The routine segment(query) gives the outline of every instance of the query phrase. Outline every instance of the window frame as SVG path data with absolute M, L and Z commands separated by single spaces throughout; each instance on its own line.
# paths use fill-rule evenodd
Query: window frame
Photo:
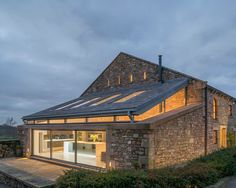
M 216 98 L 214 96 L 213 100 L 212 109 L 212 118 L 215 120 L 219 119 L 218 118 L 218 102 Z
M 213 144 L 218 144 L 218 130 L 213 130 Z
M 133 80 L 133 76 L 132 72 L 129 76 L 129 82 L 132 83 L 133 83 L 134 79 Z

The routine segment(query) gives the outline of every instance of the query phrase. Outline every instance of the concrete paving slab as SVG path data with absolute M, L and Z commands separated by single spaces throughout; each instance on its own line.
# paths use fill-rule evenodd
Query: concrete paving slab
M 23 182 L 28 185 L 30 185 L 33 187 L 49 187 L 55 184 L 56 179 L 61 175 L 62 175 L 65 170 L 68 170 L 68 168 L 57 165 L 31 159 L 25 158 L 10 158 L 6 159 L 1 159 L 0 162 L 0 171 L 1 173 L 6 175 L 7 176 Z

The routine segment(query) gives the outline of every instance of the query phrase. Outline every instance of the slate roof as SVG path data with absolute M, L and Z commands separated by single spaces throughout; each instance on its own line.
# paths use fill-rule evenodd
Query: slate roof
M 126 89 L 124 88 L 115 88 L 111 90 L 103 92 L 100 92 L 80 97 L 62 104 L 53 107 L 39 112 L 28 116 L 24 116 L 22 119 L 26 120 L 35 119 L 49 118 L 80 117 L 96 116 L 109 115 L 126 115 L 130 112 L 133 114 L 140 114 L 144 112 L 172 95 L 179 90 L 187 86 L 188 82 L 188 78 L 181 78 L 167 81 L 163 83 L 155 83 L 143 85 L 135 85 L 131 88 Z M 124 102 L 120 103 L 115 103 L 115 101 L 124 97 L 138 91 L 146 91 L 141 94 Z M 120 95 L 104 103 L 97 105 L 93 106 L 93 104 L 115 94 L 120 94 Z M 92 99 L 94 100 L 76 108 L 72 107 L 83 103 Z M 78 103 L 72 104 L 78 101 Z

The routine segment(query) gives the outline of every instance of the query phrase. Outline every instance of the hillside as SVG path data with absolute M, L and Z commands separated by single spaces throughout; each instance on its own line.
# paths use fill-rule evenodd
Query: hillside
M 16 127 L 5 125 L 0 125 L 0 140 L 2 139 L 13 138 L 17 138 L 17 131 Z

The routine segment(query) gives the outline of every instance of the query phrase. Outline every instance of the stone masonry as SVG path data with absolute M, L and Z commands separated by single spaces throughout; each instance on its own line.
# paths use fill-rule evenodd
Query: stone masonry
M 111 142 L 110 159 L 114 164 L 113 166 L 116 168 L 147 168 L 148 166 L 148 156 L 149 138 L 150 130 L 140 129 L 113 129 L 115 130 L 111 130 Z
M 159 78 L 158 73 L 158 65 L 149 62 L 138 58 L 127 55 L 123 53 L 120 53 L 98 78 L 97 78 L 85 92 L 84 94 L 87 94 L 95 92 L 102 91 L 113 88 L 119 87 L 123 87 L 128 88 L 135 84 L 139 84 L 139 85 L 143 84 L 148 83 L 158 82 Z M 163 79 L 166 80 L 183 77 L 181 74 L 174 71 L 172 71 L 166 68 L 163 68 Z M 133 76 L 133 82 L 131 83 L 130 84 L 129 77 L 130 74 L 134 75 Z M 144 72 L 148 73 L 147 74 L 147 78 L 145 81 L 143 77 Z M 120 84 L 118 84 L 118 77 L 120 77 Z M 109 86 L 107 85 L 109 79 Z
M 202 106 L 200 108 L 194 111 L 187 113 L 176 118 L 160 124 L 158 122 L 154 123 L 155 128 L 152 132 L 151 136 L 150 136 L 149 168 L 156 168 L 164 166 L 173 165 L 187 161 L 198 157 L 204 154 L 204 120 Z

